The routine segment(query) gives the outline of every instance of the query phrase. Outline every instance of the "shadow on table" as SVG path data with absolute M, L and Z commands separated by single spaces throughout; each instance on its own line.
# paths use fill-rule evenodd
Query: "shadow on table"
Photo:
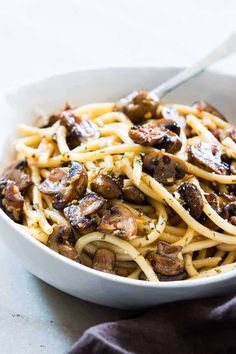
M 83 333 L 88 328 L 97 324 L 104 322 L 117 320 L 123 318 L 129 317 L 132 313 L 128 311 L 110 308 L 83 301 L 56 289 L 37 278 L 32 275 L 32 282 L 34 282 L 34 286 L 37 287 L 39 294 L 44 299 L 44 303 L 48 309 L 48 317 L 51 325 L 56 326 L 71 343 L 75 342 Z

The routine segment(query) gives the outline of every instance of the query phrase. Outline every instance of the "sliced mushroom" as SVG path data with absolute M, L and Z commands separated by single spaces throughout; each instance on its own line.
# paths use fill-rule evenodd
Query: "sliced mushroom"
M 156 118 L 157 114 L 157 110 L 159 103 L 158 97 L 145 91 L 134 91 L 133 93 L 117 102 L 114 108 L 114 111 L 120 111 L 127 115 L 130 120 L 134 123 L 139 123 L 145 119 Z
M 112 173 L 111 177 L 114 182 L 122 189 L 124 184 L 124 179 L 126 179 L 126 176 L 124 175 L 116 174 Z
M 236 225 L 236 201 L 229 203 L 222 207 L 220 213 L 223 218 L 228 220 L 231 224 Z
M 43 181 L 39 187 L 39 189 L 42 193 L 53 196 L 53 205 L 56 209 L 60 209 L 64 208 L 67 204 L 81 196 L 85 193 L 87 187 L 88 181 L 88 177 L 87 172 L 83 165 L 78 162 L 72 161 L 68 167 L 62 168 L 56 168 L 52 170 L 49 177 Z
M 163 118 L 163 119 L 156 120 L 155 123 L 157 125 L 162 129 L 166 129 L 178 135 L 179 136 L 181 131 L 181 127 L 178 122 L 173 119 L 167 119 Z
M 122 193 L 121 189 L 117 183 L 110 177 L 106 175 L 102 174 L 99 174 L 93 181 L 91 184 L 91 189 L 98 194 L 107 199 L 111 199 L 118 198 L 120 197 Z
M 180 150 L 182 146 L 182 143 L 178 135 L 171 131 L 165 128 L 162 125 L 158 126 L 158 119 L 148 124 L 141 126 L 134 126 L 130 128 L 129 133 L 130 138 L 136 143 L 146 146 L 154 146 L 159 149 L 164 149 L 168 152 L 174 153 Z
M 91 216 L 85 216 L 81 213 L 81 209 L 80 206 L 76 205 L 71 205 L 64 208 L 64 213 L 65 217 L 72 227 L 76 229 L 79 233 L 81 235 L 82 235 L 86 234 L 95 230 L 97 226 L 96 218 L 94 216 L 90 217 Z
M 71 110 L 67 110 L 62 112 L 60 118 L 61 124 L 65 126 L 67 130 L 68 134 L 67 137 L 68 143 L 70 148 L 74 148 L 93 139 L 95 139 L 99 138 L 100 134 L 98 127 L 92 122 L 85 120 L 81 120 L 74 115 Z
M 93 214 L 99 211 L 105 203 L 105 199 L 95 194 L 96 193 L 91 192 L 79 201 L 77 205 L 71 205 L 65 208 L 64 209 L 64 214 L 67 220 L 71 225 L 73 227 L 78 230 L 81 235 L 92 231 L 96 229 L 97 225 L 96 218 Z
M 192 106 L 201 112 L 204 111 L 205 111 L 214 115 L 217 116 L 223 120 L 227 122 L 228 121 L 226 117 L 217 109 L 212 105 L 207 102 L 203 101 L 195 101 Z
M 203 211 L 203 199 L 201 193 L 196 185 L 192 183 L 187 182 L 183 182 L 185 183 L 182 183 L 178 190 L 179 193 L 184 202 L 184 207 L 189 211 L 190 215 L 196 219 L 198 219 L 201 215 Z
M 175 156 L 169 156 L 165 155 L 161 157 L 159 157 L 158 153 L 153 152 L 146 155 L 143 160 L 143 165 L 145 170 L 153 175 L 154 178 L 159 182 L 167 186 L 171 186 L 175 183 L 177 179 L 182 179 L 187 172 L 187 168 L 186 164 L 182 160 Z
M 32 183 L 30 173 L 28 166 L 27 161 L 24 160 L 15 162 L 8 167 L 4 172 L 2 177 L 2 181 L 5 180 L 5 181 L 10 180 L 16 183 L 16 184 L 20 191 L 24 191 L 30 187 Z
M 146 198 L 143 192 L 136 187 L 134 186 L 130 186 L 122 188 L 123 199 L 128 202 L 135 204 L 145 204 L 146 200 Z
M 212 193 L 207 193 L 204 195 L 206 199 L 212 208 L 216 211 L 218 211 L 220 207 L 219 204 L 219 199 L 217 195 L 218 194 Z
M 126 239 L 130 239 L 134 238 L 137 232 L 137 224 L 135 219 L 133 215 L 130 210 L 126 207 L 120 204 L 111 208 L 111 213 L 107 215 L 103 216 L 100 224 L 97 229 L 99 231 L 106 233 L 112 233 L 116 236 Z
M 214 193 L 206 193 L 204 196 L 210 205 L 215 211 L 221 215 L 221 213 L 218 195 Z M 217 231 L 220 229 L 206 214 L 202 214 L 201 217 L 201 223 L 212 230 Z
M 185 117 L 181 115 L 172 107 L 170 107 L 164 106 L 159 114 L 158 118 L 163 118 L 169 120 L 169 119 L 175 122 L 183 129 L 185 129 L 186 125 L 186 121 Z
M 108 273 L 114 273 L 115 264 L 116 258 L 115 253 L 105 248 L 99 248 L 95 253 L 93 259 L 92 267 L 97 270 Z
M 96 193 L 92 192 L 90 192 L 79 201 L 78 205 L 79 205 L 81 209 L 81 213 L 86 216 L 94 213 L 98 211 L 104 205 L 106 201 L 102 196 L 98 196 Z
M 54 225 L 53 228 L 53 233 L 49 236 L 48 243 L 48 247 L 60 254 L 64 256 L 73 260 L 75 260 L 78 256 L 76 251 L 74 247 L 75 239 L 75 238 L 71 229 L 68 225 Z
M 158 243 L 158 247 L 157 252 L 149 252 L 146 256 L 146 257 L 151 264 L 155 272 L 156 272 L 162 275 L 169 276 L 174 276 L 180 274 L 184 271 L 184 262 L 181 256 L 182 247 L 181 246 L 177 246 L 171 245 L 163 241 L 159 241 Z
M 21 222 L 22 220 L 23 213 L 24 199 L 18 187 L 14 181 L 9 180 L 3 184 L 1 184 L 1 204 L 3 209 L 9 217 L 13 220 L 17 222 Z
M 222 154 L 221 149 L 214 145 L 209 144 L 204 142 L 202 142 L 196 146 L 190 146 L 188 152 L 188 160 L 195 165 L 208 171 L 223 175 L 228 174 L 229 170 L 229 166 L 224 162 L 222 161 L 221 156 Z

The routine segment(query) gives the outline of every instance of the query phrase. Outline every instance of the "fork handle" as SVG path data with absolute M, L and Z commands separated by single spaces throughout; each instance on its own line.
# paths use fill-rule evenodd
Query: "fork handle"
M 182 71 L 178 74 L 157 87 L 150 91 L 155 94 L 161 98 L 169 93 L 184 83 L 188 81 L 202 72 L 208 67 L 214 63 L 232 54 L 236 51 L 236 32 L 229 37 L 219 46 L 206 55 L 206 56 L 189 68 Z

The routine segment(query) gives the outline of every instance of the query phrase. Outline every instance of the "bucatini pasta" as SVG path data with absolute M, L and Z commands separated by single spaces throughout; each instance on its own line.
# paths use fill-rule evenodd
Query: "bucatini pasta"
M 73 108 L 68 106 L 45 119 L 39 119 L 42 125 L 28 126 L 23 124 L 19 126 L 20 137 L 15 141 L 16 161 L 3 172 L 0 187 L 2 209 L 30 235 L 56 252 L 86 266 L 105 272 L 134 279 L 153 281 L 167 281 L 206 277 L 235 269 L 236 253 L 236 128 L 229 123 L 223 115 L 208 103 L 198 102 L 191 106 L 159 102 L 157 97 L 146 92 L 136 92 L 116 103 L 96 103 Z

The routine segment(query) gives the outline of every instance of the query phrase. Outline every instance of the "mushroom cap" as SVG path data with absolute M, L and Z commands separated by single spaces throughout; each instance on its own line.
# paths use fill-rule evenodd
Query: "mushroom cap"
M 122 192 L 123 198 L 125 201 L 135 204 L 145 204 L 146 200 L 145 194 L 139 189 L 135 186 L 130 186 L 122 188 Z
M 184 207 L 189 211 L 190 215 L 197 219 L 202 215 L 204 203 L 203 204 L 203 199 L 201 193 L 198 188 L 194 183 L 185 182 L 180 185 L 180 186 L 178 190 L 179 193 L 184 202 Z
M 145 119 L 149 118 L 156 118 L 157 114 L 157 109 L 159 105 L 159 98 L 155 95 L 145 91 L 135 91 L 118 102 L 117 102 L 114 108 L 114 111 L 120 111 L 127 115 L 130 120 L 135 124 L 139 123 Z
M 184 261 L 178 256 L 181 252 L 182 248 L 181 246 L 177 246 L 171 245 L 166 242 L 162 241 L 159 241 L 157 247 L 157 252 L 149 252 L 146 256 L 146 257 L 156 272 L 162 275 L 169 276 L 174 276 L 183 273 L 184 269 Z
M 144 169 L 148 172 L 152 174 L 155 179 L 166 186 L 170 186 L 175 184 L 176 180 L 184 177 L 187 172 L 187 167 L 184 161 L 173 155 L 163 155 L 157 152 L 152 152 L 144 156 L 143 163 Z
M 51 235 L 49 235 L 48 243 L 48 247 L 60 254 L 64 256 L 73 260 L 77 258 L 78 254 L 74 248 L 75 238 L 73 233 L 72 230 L 69 225 L 63 225 L 65 224 L 61 225 L 54 225 L 53 227 L 53 231 Z
M 100 132 L 98 128 L 94 123 L 87 120 L 82 120 L 75 116 L 71 110 L 66 110 L 61 113 L 60 118 L 61 125 L 65 126 L 67 130 L 67 140 L 69 145 L 72 149 L 82 144 L 82 143 L 86 143 L 91 140 L 99 138 L 100 134 Z
M 101 221 L 97 229 L 99 231 L 106 233 L 112 233 L 116 236 L 126 239 L 130 239 L 134 238 L 137 232 L 137 223 L 133 215 L 129 209 L 121 204 L 118 204 L 111 208 L 111 210 L 110 214 L 103 216 Z
M 229 173 L 229 166 L 224 162 L 221 160 L 222 153 L 221 149 L 217 146 L 209 144 L 205 142 L 201 142 L 196 146 L 190 146 L 188 152 L 188 160 L 195 165 L 208 171 L 217 173 L 218 174 L 224 175 Z
M 104 248 L 100 248 L 96 250 L 96 251 L 93 258 L 92 267 L 97 270 L 108 273 L 114 273 L 114 272 L 116 257 L 115 253 L 108 249 Z
M 122 192 L 120 187 L 112 178 L 108 176 L 103 174 L 99 174 L 93 181 L 91 184 L 91 189 L 98 194 L 107 199 L 113 199 L 118 198 L 121 196 Z
M 129 131 L 129 136 L 135 143 L 146 146 L 154 146 L 159 149 L 163 149 L 168 152 L 174 153 L 180 150 L 182 146 L 182 142 L 177 134 L 164 126 L 164 124 L 158 124 L 159 120 L 154 120 L 149 123 L 144 125 L 131 127 Z M 172 126 L 173 128 L 173 123 Z
M 85 168 L 80 162 L 73 161 L 66 167 L 59 167 L 52 170 L 49 177 L 40 184 L 39 189 L 42 193 L 53 196 L 53 206 L 57 209 L 63 209 L 67 204 L 81 196 L 86 192 L 88 181 L 88 177 L 87 172 Z
M 73 227 L 78 230 L 81 235 L 95 230 L 97 226 L 96 218 L 93 214 L 99 211 L 105 203 L 105 199 L 95 193 L 91 192 L 86 195 L 86 196 L 79 200 L 77 205 L 71 205 L 64 208 L 64 214 L 67 220 L 71 225 Z
M 1 203 L 4 210 L 11 219 L 17 222 L 21 222 L 22 220 L 23 213 L 24 199 L 18 187 L 14 181 L 8 180 L 5 184 L 1 186 Z

